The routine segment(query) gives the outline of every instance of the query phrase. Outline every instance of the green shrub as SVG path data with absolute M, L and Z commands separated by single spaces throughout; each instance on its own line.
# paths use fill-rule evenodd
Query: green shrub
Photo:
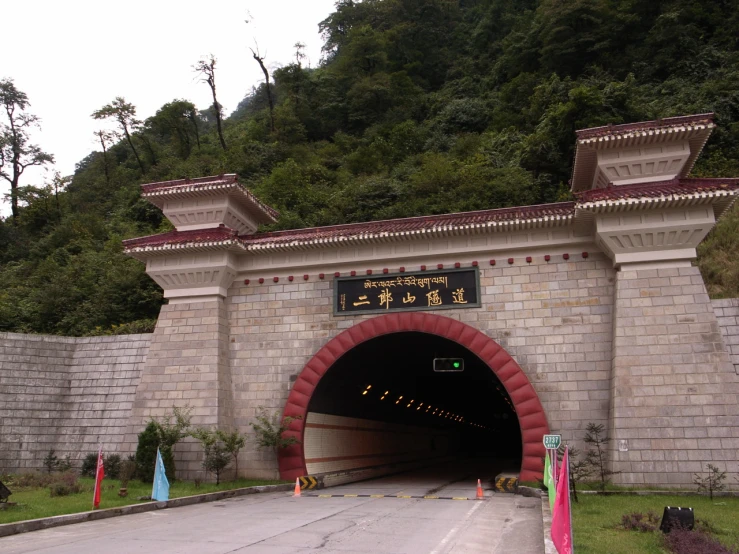
M 149 421 L 146 427 L 138 436 L 138 443 L 135 457 L 136 469 L 136 476 L 142 481 L 146 483 L 152 483 L 153 481 L 157 449 L 159 444 L 159 438 L 157 430 L 157 424 L 153 421 Z
M 103 455 L 103 461 L 104 469 L 106 478 L 117 479 L 119 478 L 121 466 L 121 459 L 120 455 L 116 454 L 111 454 L 109 455 Z
M 54 481 L 49 485 L 50 495 L 52 497 L 65 496 L 81 492 L 82 488 L 78 481 L 78 477 L 75 471 L 67 471 L 62 473 L 58 473 L 54 475 Z
M 50 496 L 53 497 L 67 496 L 72 493 L 71 489 L 63 483 L 55 483 L 50 486 Z
M 90 453 L 83 458 L 80 474 L 86 477 L 95 477 L 96 473 L 98 453 Z

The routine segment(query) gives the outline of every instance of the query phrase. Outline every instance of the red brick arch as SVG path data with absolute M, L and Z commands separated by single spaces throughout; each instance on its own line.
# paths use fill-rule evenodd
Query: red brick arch
M 291 480 L 307 474 L 303 446 L 304 425 L 311 396 L 323 375 L 340 357 L 356 346 L 375 337 L 398 332 L 421 332 L 439 336 L 454 341 L 470 350 L 489 366 L 506 389 L 515 407 L 522 435 L 523 450 L 520 477 L 521 481 L 530 481 L 541 477 L 543 471 L 542 460 L 545 454 L 542 438 L 549 430 L 545 412 L 532 385 L 516 361 L 496 342 L 478 330 L 462 322 L 446 317 L 423 312 L 406 312 L 389 314 L 366 320 L 344 331 L 330 341 L 317 352 L 300 373 L 289 395 L 284 412 L 285 416 L 298 416 L 302 418 L 293 420 L 286 434 L 296 437 L 300 443 L 279 451 L 279 468 L 282 479 Z

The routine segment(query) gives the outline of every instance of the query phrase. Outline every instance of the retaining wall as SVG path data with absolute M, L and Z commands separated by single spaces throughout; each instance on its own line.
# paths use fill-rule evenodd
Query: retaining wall
M 42 469 L 44 458 L 52 448 L 60 459 L 68 455 L 74 463 L 102 445 L 106 452 L 128 454 L 122 443 L 151 336 L 147 334 L 135 335 L 73 338 L 9 333 L 0 333 L 0 473 Z

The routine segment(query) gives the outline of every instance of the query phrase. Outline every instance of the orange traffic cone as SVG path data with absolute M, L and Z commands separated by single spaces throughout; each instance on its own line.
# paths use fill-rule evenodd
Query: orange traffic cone
M 484 497 L 483 489 L 482 488 L 480 479 L 478 479 L 477 487 L 477 491 L 476 498 L 479 499 L 483 499 Z
M 296 482 L 294 492 L 294 497 L 300 497 L 301 495 L 301 490 L 299 480 L 299 478 L 296 478 Z

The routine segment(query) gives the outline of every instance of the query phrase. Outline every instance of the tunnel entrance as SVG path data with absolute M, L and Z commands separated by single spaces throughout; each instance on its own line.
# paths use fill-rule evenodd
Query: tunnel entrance
M 494 341 L 470 326 L 446 317 L 419 312 L 411 314 L 391 314 L 367 320 L 349 329 L 327 343 L 311 360 L 298 377 L 288 399 L 284 414 L 301 418 L 293 421 L 289 432 L 301 442 L 280 452 L 280 470 L 283 478 L 290 479 L 303 475 L 431 461 L 435 459 L 498 459 L 507 469 L 520 470 L 520 480 L 531 480 L 541 475 L 544 452 L 541 440 L 548 428 L 542 407 L 533 388 L 517 363 Z M 454 358 L 464 360 L 463 372 L 434 372 L 434 358 Z
M 451 340 L 427 333 L 399 332 L 371 339 L 353 348 L 333 364 L 318 384 L 310 400 L 304 434 L 307 473 L 319 473 L 380 465 L 430 461 L 454 456 L 459 458 L 484 457 L 498 460 L 498 466 L 516 470 L 520 467 L 522 446 L 520 429 L 514 407 L 505 389 L 490 368 L 468 349 Z M 460 372 L 452 367 L 444 368 L 438 363 L 435 371 L 434 358 L 458 360 Z

